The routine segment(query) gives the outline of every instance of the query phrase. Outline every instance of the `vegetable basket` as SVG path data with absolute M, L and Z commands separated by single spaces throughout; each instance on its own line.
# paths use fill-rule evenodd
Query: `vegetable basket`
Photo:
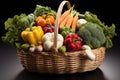
M 58 9 L 55 23 L 54 40 L 54 46 L 52 51 L 50 52 L 32 52 L 26 51 L 19 49 L 17 51 L 20 62 L 24 68 L 28 70 L 28 71 L 42 73 L 54 73 L 58 74 L 71 73 L 79 73 L 89 71 L 95 70 L 97 68 L 101 65 L 104 59 L 105 55 L 106 48 L 101 46 L 101 47 L 94 49 L 91 50 L 95 56 L 95 57 L 96 58 L 91 60 L 91 59 L 86 53 L 84 49 L 83 49 L 79 51 L 69 52 L 65 52 L 65 54 L 62 54 L 58 52 L 57 47 L 56 49 L 58 42 L 57 44 L 58 25 L 58 21 L 61 15 L 62 10 L 64 5 L 67 4 L 68 10 L 71 6 L 69 2 L 69 1 L 63 1 L 60 5 Z

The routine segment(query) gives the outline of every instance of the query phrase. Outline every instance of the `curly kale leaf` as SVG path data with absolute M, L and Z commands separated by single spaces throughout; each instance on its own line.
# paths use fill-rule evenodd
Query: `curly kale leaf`
M 4 27 L 6 31 L 6 33 L 3 37 L 2 35 L 2 41 L 6 43 L 10 44 L 16 47 L 17 48 L 19 48 L 21 44 L 23 41 L 21 37 L 21 33 L 26 27 L 30 27 L 28 26 L 32 24 L 31 23 L 34 21 L 34 17 L 33 14 L 25 15 L 27 14 L 23 13 L 19 15 L 16 15 L 12 18 L 8 18 L 4 23 Z
M 36 5 L 36 7 L 34 11 L 35 12 L 33 12 L 36 17 L 43 14 L 48 14 L 49 16 L 49 14 L 55 17 L 54 18 L 56 17 L 56 11 L 52 10 L 51 8 L 47 6 L 45 7 L 40 5 Z

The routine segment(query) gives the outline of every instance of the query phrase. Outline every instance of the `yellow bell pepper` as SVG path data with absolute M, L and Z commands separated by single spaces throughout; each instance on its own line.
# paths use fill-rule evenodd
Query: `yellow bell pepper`
M 21 36 L 24 41 L 30 44 L 34 44 L 37 45 L 38 41 L 42 41 L 42 37 L 44 34 L 43 30 L 42 30 L 41 26 L 32 26 L 34 27 L 27 28 L 23 31 L 21 32 Z

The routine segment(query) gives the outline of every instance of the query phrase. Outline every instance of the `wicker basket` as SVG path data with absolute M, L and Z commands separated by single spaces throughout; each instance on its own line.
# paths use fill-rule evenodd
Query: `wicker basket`
M 101 47 L 93 50 L 92 51 L 95 55 L 95 60 L 91 60 L 87 57 L 85 52 L 84 50 L 72 52 L 66 52 L 64 56 L 64 54 L 58 53 L 57 48 L 56 50 L 57 40 L 57 35 L 55 34 L 58 34 L 58 19 L 60 18 L 63 6 L 67 3 L 67 7 L 69 8 L 71 7 L 69 1 L 63 1 L 60 5 L 58 9 L 57 15 L 56 18 L 55 27 L 54 44 L 54 48 L 53 52 L 34 52 L 34 53 L 27 51 L 19 50 L 17 51 L 19 59 L 24 68 L 28 70 L 28 71 L 42 73 L 55 73 L 59 74 L 68 73 L 74 73 L 90 71 L 94 70 L 99 67 L 102 63 L 104 59 L 105 53 L 105 47 Z

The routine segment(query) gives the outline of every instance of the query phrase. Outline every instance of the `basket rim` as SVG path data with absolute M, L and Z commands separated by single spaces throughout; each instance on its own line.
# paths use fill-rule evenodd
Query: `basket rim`
M 36 52 L 38 51 L 35 52 L 25 51 L 21 49 L 18 49 L 17 52 L 20 53 L 18 52 L 22 53 L 21 52 L 25 54 L 29 54 L 35 56 L 39 55 L 50 56 L 77 56 L 81 55 L 82 56 L 86 56 L 85 50 L 76 51 L 72 52 L 66 52 L 63 54 L 64 53 L 60 53 L 58 52 L 57 54 L 53 54 L 52 50 L 51 52 Z M 98 47 L 100 48 L 92 49 L 92 51 L 95 55 L 94 51 L 99 50 L 101 50 L 105 52 L 106 48 L 104 47 Z

